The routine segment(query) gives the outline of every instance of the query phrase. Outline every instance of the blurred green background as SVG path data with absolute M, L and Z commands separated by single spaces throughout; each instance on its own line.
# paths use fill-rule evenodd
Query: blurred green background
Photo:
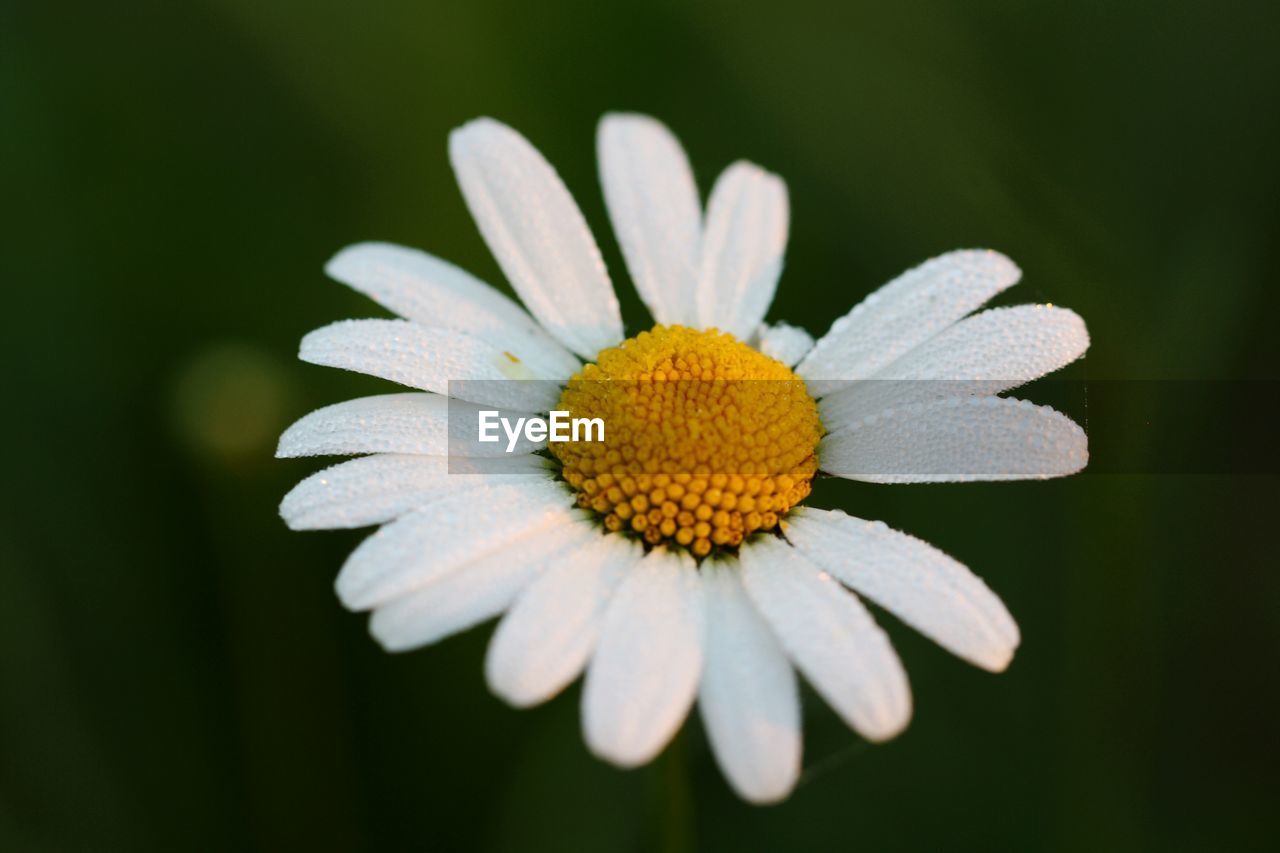
M 425 849 L 636 851 L 671 841 L 705 850 L 780 849 L 1167 850 L 1268 848 L 1275 840 L 1280 583 L 1276 574 L 1275 476 L 1085 476 L 1045 483 L 895 487 L 823 483 L 815 500 L 913 532 L 967 562 L 1009 603 L 1025 639 L 1011 670 L 995 678 L 963 664 L 884 616 L 913 681 L 917 712 L 904 736 L 868 748 L 811 694 L 806 696 L 806 777 L 787 804 L 763 810 L 740 804 L 720 778 L 695 720 L 679 756 L 627 773 L 592 760 L 578 735 L 577 689 L 530 713 L 511 710 L 485 692 L 481 667 L 488 626 L 424 651 L 387 656 L 332 596 L 332 577 L 362 533 L 290 534 L 276 516 L 278 498 L 320 463 L 271 459 L 278 431 L 311 408 L 391 386 L 295 361 L 297 339 L 322 323 L 383 312 L 320 273 L 340 246 L 374 237 L 426 248 L 506 287 L 467 215 L 446 160 L 447 131 L 475 115 L 494 115 L 523 131 L 559 169 L 596 232 L 634 332 L 645 324 L 606 221 L 594 160 L 594 124 L 606 109 L 646 110 L 668 121 L 688 147 L 703 192 L 732 158 L 753 158 L 788 179 L 794 216 L 787 268 L 771 315 L 816 331 L 905 267 L 955 246 L 998 247 L 1023 265 L 1025 281 L 1000 302 L 1055 301 L 1087 318 L 1094 346 L 1070 376 L 1095 379 L 1277 378 L 1277 267 L 1280 263 L 1280 55 L 1275 4 L 1218 2 L 756 2 L 335 3 L 294 0 L 84 3 L 0 1 L 0 169 L 7 458 L 0 522 L 0 850 Z M 681 759 L 688 763 L 688 809 L 680 816 Z M 1105 437 L 1140 452 L 1143 432 Z M 1272 418 L 1274 400 L 1258 399 L 1256 417 Z

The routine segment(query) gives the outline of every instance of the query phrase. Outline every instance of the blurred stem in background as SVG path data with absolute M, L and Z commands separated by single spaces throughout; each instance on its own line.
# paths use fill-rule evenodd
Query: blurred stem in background
M 667 853 L 692 853 L 695 849 L 694 818 L 692 794 L 689 771 L 686 725 L 680 731 L 659 759 L 659 772 L 653 775 L 654 783 L 653 791 L 654 811 L 658 829 L 659 849 Z

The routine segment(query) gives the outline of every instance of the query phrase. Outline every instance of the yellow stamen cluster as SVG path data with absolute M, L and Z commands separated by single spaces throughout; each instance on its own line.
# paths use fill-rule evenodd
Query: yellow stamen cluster
M 817 469 L 816 448 L 823 432 L 816 405 L 800 379 L 783 364 L 716 330 L 701 331 L 679 326 L 658 326 L 603 352 L 568 382 L 557 407 L 574 417 L 601 418 L 605 425 L 605 441 L 552 443 L 550 449 L 563 465 L 563 478 L 578 491 L 578 504 L 598 512 L 610 531 L 633 531 L 651 545 L 663 542 L 688 548 L 695 556 L 704 557 L 717 547 L 734 548 L 753 532 L 775 529 L 783 515 L 808 495 Z

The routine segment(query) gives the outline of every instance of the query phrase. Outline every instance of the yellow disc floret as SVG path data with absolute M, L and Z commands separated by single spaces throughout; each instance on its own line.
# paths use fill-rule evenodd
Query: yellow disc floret
M 658 326 L 599 354 L 596 363 L 587 365 L 567 383 L 557 407 L 575 418 L 600 418 L 604 424 L 604 440 L 550 443 L 550 451 L 562 462 L 564 479 L 578 491 L 578 504 L 598 512 L 610 531 L 633 531 L 653 546 L 661 542 L 686 547 L 699 558 L 718 548 L 734 548 L 753 532 L 775 529 L 783 515 L 808 495 L 817 469 L 816 448 L 823 431 L 816 404 L 799 378 L 783 364 L 716 330 L 701 331 L 679 326 Z

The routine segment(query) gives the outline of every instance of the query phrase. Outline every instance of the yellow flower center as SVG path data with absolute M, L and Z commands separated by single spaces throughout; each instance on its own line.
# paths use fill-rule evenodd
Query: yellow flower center
M 686 547 L 699 558 L 718 548 L 734 548 L 752 533 L 774 529 L 786 512 L 809 494 L 817 467 L 816 448 L 823 431 L 816 404 L 801 379 L 783 364 L 760 353 L 726 333 L 660 325 L 601 353 L 568 382 L 557 406 L 574 417 L 599 418 L 605 423 L 604 440 L 550 443 L 550 450 L 563 466 L 563 478 L 578 491 L 578 505 L 598 512 L 609 531 L 634 531 L 652 546 L 663 542 Z

